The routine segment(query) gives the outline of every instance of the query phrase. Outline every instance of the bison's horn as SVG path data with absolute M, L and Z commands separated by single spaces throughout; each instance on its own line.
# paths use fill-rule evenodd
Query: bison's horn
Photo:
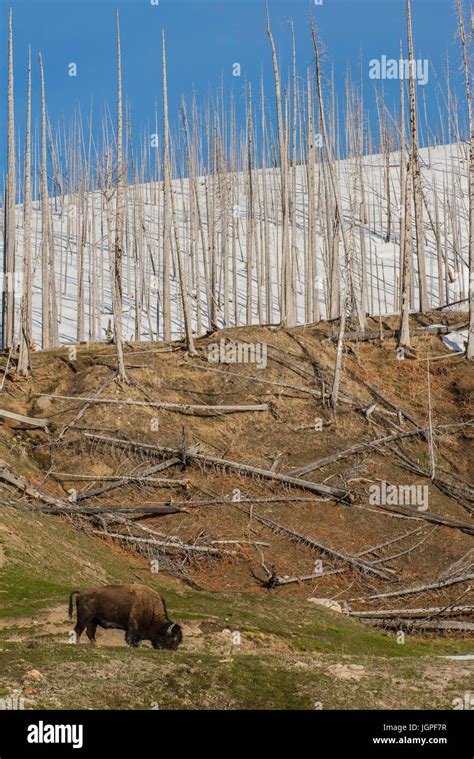
M 166 635 L 172 635 L 173 629 L 176 625 L 176 623 L 172 622 L 168 628 L 167 627 Z

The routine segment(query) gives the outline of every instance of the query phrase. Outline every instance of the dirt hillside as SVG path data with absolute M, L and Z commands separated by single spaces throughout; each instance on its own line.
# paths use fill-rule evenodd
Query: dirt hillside
M 168 677 L 178 679 L 183 692 L 171 706 L 192 706 L 208 684 L 200 669 L 205 657 L 219 657 L 224 671 L 235 658 L 241 668 L 222 689 L 225 705 L 283 706 L 268 684 L 267 704 L 256 698 L 249 673 L 266 667 L 275 656 L 287 700 L 295 680 L 327 678 L 326 701 L 343 708 L 334 684 L 341 678 L 352 684 L 355 699 L 368 667 L 365 655 L 383 657 L 369 675 L 382 682 L 387 657 L 472 652 L 473 602 L 472 370 L 461 355 L 453 355 L 441 341 L 439 325 L 460 325 L 464 314 L 438 314 L 412 320 L 413 351 L 401 361 L 392 334 L 398 323 L 390 318 L 371 323 L 372 340 L 346 342 L 343 380 L 336 414 L 329 404 L 337 325 L 328 323 L 288 331 L 272 327 L 224 330 L 197 340 L 198 356 L 188 356 L 179 343 L 125 346 L 129 386 L 116 382 L 114 346 L 89 345 L 33 354 L 33 374 L 22 381 L 3 358 L 1 409 L 47 422 L 47 429 L 5 417 L 0 432 L 1 483 L 1 633 L 11 661 L 4 688 L 32 687 L 42 704 L 70 705 L 64 674 L 55 685 L 65 696 L 20 681 L 32 669 L 51 668 L 56 657 L 66 657 L 65 673 L 99 655 L 84 646 L 66 648 L 69 631 L 65 602 L 71 589 L 118 581 L 140 581 L 165 590 L 170 607 L 185 624 L 185 653 L 177 655 Z M 132 661 L 139 683 L 156 660 L 145 646 L 134 660 L 118 633 L 103 632 L 104 677 Z M 400 694 L 377 696 L 375 680 L 365 705 L 399 708 Z M 314 709 L 314 685 L 299 687 L 295 705 Z M 430 686 L 424 706 L 447 700 Z M 251 361 L 227 363 L 230 346 Z M 454 665 L 445 660 L 444 682 L 456 681 Z M 420 705 L 413 693 L 403 704 Z M 140 709 L 139 686 L 132 704 Z

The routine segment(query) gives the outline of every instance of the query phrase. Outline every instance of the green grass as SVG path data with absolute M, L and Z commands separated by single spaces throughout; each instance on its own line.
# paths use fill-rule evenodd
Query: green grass
M 405 660 L 397 663 L 396 674 L 386 657 L 357 657 L 357 662 L 365 668 L 364 676 L 358 682 L 336 680 L 329 667 L 341 660 L 337 655 L 320 659 L 306 655 L 289 660 L 286 656 L 270 654 L 224 657 L 208 654 L 156 651 L 143 647 L 136 650 L 104 648 L 40 642 L 29 644 L 1 644 L 0 676 L 7 671 L 9 681 L 22 682 L 29 669 L 34 668 L 42 672 L 42 680 L 34 684 L 34 692 L 26 695 L 28 708 L 87 709 L 175 709 L 212 708 L 271 709 L 316 709 L 319 702 L 324 709 L 394 708 L 426 708 L 445 709 L 452 708 L 452 700 L 469 690 L 470 679 L 464 672 L 438 689 L 432 687 L 433 672 L 439 665 L 431 659 Z M 0 686 L 0 697 L 10 692 L 8 685 Z M 346 664 L 354 663 L 355 657 L 343 659 Z
M 329 611 L 297 599 L 283 598 L 277 591 L 267 595 L 238 593 L 228 594 L 187 591 L 184 595 L 170 589 L 166 592 L 168 605 L 176 619 L 203 619 L 215 618 L 232 627 L 236 626 L 244 630 L 252 630 L 280 637 L 287 641 L 295 651 L 360 655 L 368 654 L 392 657 L 447 654 L 451 653 L 472 652 L 474 646 L 470 641 L 436 640 L 426 640 L 413 638 L 407 635 L 404 644 L 397 644 L 395 634 L 387 634 L 344 615 Z
M 185 589 L 167 576 L 149 574 L 139 558 L 89 537 L 61 519 L 6 511 L 1 518 L 16 540 L 10 540 L 0 531 L 6 563 L 0 570 L 0 617 L 12 623 L 0 630 L 0 697 L 22 688 L 27 671 L 38 669 L 43 676 L 28 696 L 31 708 L 102 708 L 107 709 L 190 708 L 312 709 L 318 701 L 326 708 L 449 708 L 452 700 L 470 689 L 465 667 L 433 657 L 451 653 L 473 652 L 470 641 L 424 640 L 406 636 L 405 645 L 397 644 L 395 634 L 386 634 L 353 619 L 278 593 L 212 593 Z M 79 646 L 67 645 L 67 604 L 70 590 L 106 583 L 138 580 L 164 592 L 171 618 L 184 621 L 209 620 L 216 624 L 199 650 L 184 646 L 176 652 L 156 651 L 144 646 L 136 650 L 102 644 L 93 649 L 85 641 Z M 59 604 L 64 604 L 64 620 L 58 621 L 56 630 L 32 624 L 30 617 Z M 240 630 L 246 645 L 224 654 L 219 629 L 226 627 Z M 337 679 L 330 667 L 340 663 L 364 666 L 364 675 L 359 682 Z M 442 667 L 441 687 L 435 676 Z

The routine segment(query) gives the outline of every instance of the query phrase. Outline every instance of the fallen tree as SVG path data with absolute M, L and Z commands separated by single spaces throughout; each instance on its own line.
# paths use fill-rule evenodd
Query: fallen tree
M 423 512 L 413 507 L 405 505 L 374 504 L 375 508 L 390 512 L 399 514 L 412 515 L 418 519 L 427 521 L 436 524 L 451 528 L 459 529 L 467 534 L 474 535 L 474 525 L 456 519 L 451 517 L 442 515 L 432 512 Z
M 429 432 L 429 428 L 421 428 L 417 429 L 404 431 L 363 443 L 357 444 L 347 449 L 337 452 L 310 464 L 306 465 L 291 472 L 292 476 L 302 476 L 340 460 L 372 448 L 376 448 L 382 445 L 406 438 L 420 435 L 424 435 Z M 460 423 L 458 424 L 440 425 L 433 427 L 433 431 L 446 430 L 451 428 L 464 427 L 469 423 Z M 421 474 L 427 475 L 420 470 Z
M 474 613 L 474 606 L 470 605 L 453 605 L 445 607 L 436 607 L 405 609 L 387 609 L 372 611 L 356 611 L 352 610 L 348 612 L 349 616 L 361 618 L 380 619 L 403 618 L 409 619 L 414 618 L 453 615 L 453 616 Z
M 137 507 L 133 508 L 109 506 L 110 507 L 89 507 L 51 506 L 47 508 L 39 506 L 31 507 L 25 504 L 21 504 L 4 501 L 0 505 L 23 511 L 28 511 L 36 513 L 44 513 L 52 515 L 68 515 L 101 516 L 118 514 L 121 515 L 137 515 L 146 514 L 153 517 L 158 516 L 185 512 L 185 510 L 170 504 L 161 506 L 151 507 Z
M 89 404 L 120 405 L 145 407 L 182 412 L 208 412 L 221 414 L 241 412 L 257 412 L 268 411 L 268 404 L 238 405 L 217 405 L 195 404 L 187 404 L 168 402 L 141 401 L 132 399 L 117 399 L 101 398 L 96 395 L 91 397 L 84 397 L 54 394 L 45 394 L 47 397 L 57 399 L 78 401 L 84 404 Z
M 125 475 L 124 477 L 116 481 L 90 491 L 84 492 L 77 496 L 76 501 L 77 502 L 99 496 L 121 487 L 130 481 L 130 475 Z M 171 467 L 182 464 L 182 458 L 174 456 L 156 465 L 147 468 L 141 471 L 138 475 L 141 478 L 146 478 Z M 197 448 L 191 450 L 198 450 Z
M 157 546 L 161 549 L 166 548 L 177 550 L 183 552 L 194 552 L 203 554 L 220 555 L 237 555 L 237 551 L 232 551 L 206 546 L 201 546 L 171 541 L 163 541 L 126 535 L 119 533 L 111 533 L 97 530 L 93 530 L 92 532 L 106 538 L 110 538 L 124 540 L 128 542 L 145 544 Z
M 159 446 L 121 439 L 84 433 L 84 438 L 95 442 L 133 448 L 137 450 L 159 453 L 179 454 L 189 460 L 198 461 L 205 464 L 222 467 L 226 469 L 234 469 L 241 472 L 280 482 L 329 496 L 339 501 L 350 502 L 350 494 L 342 489 L 293 477 L 243 463 L 214 457 L 201 453 L 193 453 L 191 449 L 184 452 L 179 449 Z
M 388 573 L 377 568 L 359 558 L 347 554 L 322 544 L 311 537 L 297 532 L 268 518 L 250 511 L 244 507 L 240 509 L 254 519 L 265 525 L 275 532 L 280 533 L 284 533 L 297 542 L 305 545 L 310 548 L 329 557 L 349 564 L 364 572 L 374 575 L 386 580 L 394 580 Z M 313 575 L 315 578 L 319 575 Z
M 428 584 L 377 594 L 372 595 L 367 598 L 367 600 L 373 600 L 383 598 L 396 597 L 412 595 L 432 590 L 437 590 L 456 584 L 474 579 L 474 573 L 467 573 L 469 574 L 447 579 L 434 581 Z M 365 600 L 363 599 L 351 599 L 354 600 Z
M 52 506 L 58 506 L 60 507 L 67 506 L 67 502 L 44 493 L 35 488 L 24 478 L 13 473 L 4 461 L 0 460 L 0 481 L 1 481 L 16 488 L 29 497 L 39 500 Z
M 368 618 L 360 620 L 378 626 L 382 626 L 386 629 L 403 630 L 408 632 L 412 630 L 441 631 L 460 632 L 474 632 L 474 623 L 466 621 L 462 621 L 442 620 L 438 621 L 416 620 L 382 620 L 375 618 Z
M 44 429 L 45 431 L 49 431 L 51 424 L 50 419 L 41 419 L 22 415 L 2 409 L 0 409 L 0 417 L 11 420 L 19 422 L 23 424 L 27 424 L 30 426 Z

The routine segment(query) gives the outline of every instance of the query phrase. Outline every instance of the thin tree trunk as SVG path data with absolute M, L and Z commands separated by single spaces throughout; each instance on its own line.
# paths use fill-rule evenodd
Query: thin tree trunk
M 274 39 L 271 31 L 268 4 L 266 2 L 267 24 L 267 33 L 271 46 L 274 74 L 278 130 L 279 159 L 280 165 L 282 221 L 282 247 L 281 270 L 281 301 L 280 305 L 282 326 L 294 326 L 295 321 L 293 296 L 291 282 L 289 239 L 288 187 L 287 176 L 287 153 L 282 111 L 281 94 L 281 87 L 278 63 Z
M 47 172 L 46 127 L 46 114 L 45 97 L 44 74 L 42 56 L 40 51 L 39 59 L 41 82 L 42 124 L 41 175 L 41 200 L 42 222 L 41 251 L 42 286 L 42 350 L 48 349 L 51 345 L 51 309 L 49 261 L 49 214 L 48 209 L 49 199 L 48 195 Z
M 419 300 L 420 310 L 423 314 L 429 310 L 429 301 L 426 277 L 425 248 L 423 217 L 423 207 L 421 177 L 418 144 L 417 108 L 414 78 L 412 72 L 415 65 L 412 29 L 411 8 L 410 0 L 406 0 L 407 27 L 410 70 L 409 86 L 410 98 L 410 112 L 412 167 L 416 234 L 419 287 Z
M 4 267 L 2 341 L 3 348 L 7 350 L 14 348 L 15 270 L 15 206 L 16 192 L 15 169 L 14 101 L 13 54 L 12 10 L 10 10 L 9 21 L 8 68 L 8 161 L 5 209 L 4 242 Z
M 19 354 L 18 371 L 20 375 L 27 376 L 30 370 L 30 346 L 32 339 L 31 300 L 32 293 L 31 270 L 31 215 L 32 211 L 31 200 L 31 48 L 29 48 L 28 57 L 27 111 L 24 177 L 24 193 L 23 204 L 24 218 L 23 241 L 23 291 L 21 309 L 20 347 Z
M 120 27 L 119 12 L 117 11 L 116 21 L 117 29 L 117 106 L 118 110 L 117 121 L 117 175 L 116 198 L 116 220 L 115 241 L 112 272 L 113 281 L 112 286 L 113 296 L 114 338 L 117 353 L 118 377 L 120 381 L 129 384 L 129 380 L 126 372 L 123 355 L 122 334 L 122 261 L 125 203 L 123 184 L 123 154 L 122 150 L 123 136 L 122 93 Z
M 463 14 L 461 0 L 457 0 L 458 21 L 461 44 L 462 48 L 468 109 L 470 137 L 469 160 L 469 308 L 470 318 L 469 325 L 468 342 L 466 354 L 468 360 L 474 361 L 474 121 L 472 109 L 472 96 L 468 44 L 465 31 Z

